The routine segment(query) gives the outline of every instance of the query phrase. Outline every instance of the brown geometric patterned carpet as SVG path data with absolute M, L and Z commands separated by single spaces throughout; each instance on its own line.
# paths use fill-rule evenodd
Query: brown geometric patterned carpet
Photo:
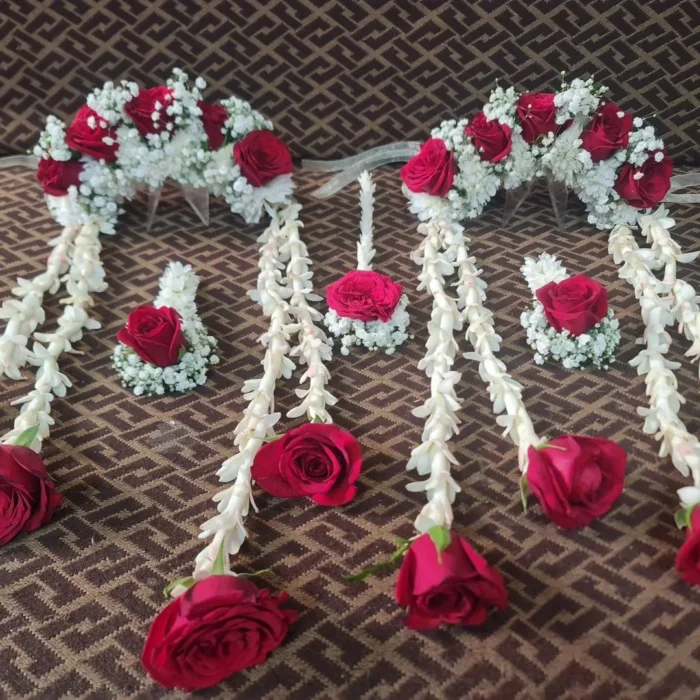
M 408 254 L 418 244 L 415 219 L 406 211 L 395 170 L 378 176 L 376 223 L 377 267 L 403 283 L 411 301 L 415 339 L 393 357 L 356 352 L 333 360 L 331 390 L 340 399 L 334 413 L 337 424 L 355 433 L 365 448 L 365 463 L 358 498 L 345 508 L 325 509 L 306 501 L 283 501 L 259 494 L 260 515 L 248 518 L 249 536 L 235 567 L 242 571 L 273 569 L 268 586 L 286 589 L 301 614 L 286 643 L 266 663 L 196 697 L 280 700 L 336 699 L 605 700 L 685 700 L 700 697 L 700 592 L 681 582 L 672 565 L 683 536 L 674 526 L 675 489 L 686 483 L 667 460 L 658 460 L 654 441 L 642 433 L 636 406 L 645 404 L 643 382 L 628 365 L 642 328 L 637 304 L 606 253 L 606 235 L 585 225 L 581 206 L 572 201 L 566 234 L 559 233 L 544 193 L 535 194 L 506 230 L 500 226 L 501 198 L 467 229 L 489 285 L 489 302 L 505 341 L 501 357 L 525 388 L 526 401 L 540 435 L 561 432 L 598 434 L 617 439 L 630 453 L 625 492 L 609 514 L 585 530 L 566 532 L 553 527 L 536 504 L 524 516 L 518 495 L 516 450 L 501 436 L 474 364 L 458 359 L 463 426 L 453 445 L 459 464 L 454 473 L 463 490 L 455 504 L 455 527 L 505 575 L 511 606 L 479 629 L 452 628 L 422 634 L 405 630 L 393 598 L 394 573 L 351 585 L 341 579 L 391 550 L 394 536 L 409 536 L 423 495 L 407 493 L 405 464 L 422 426 L 410 411 L 425 399 L 428 381 L 416 368 L 426 337 L 428 297 L 416 293 L 416 269 Z M 134 698 L 185 697 L 154 686 L 140 667 L 139 656 L 149 622 L 163 604 L 162 588 L 171 579 L 188 574 L 198 547 L 198 526 L 212 511 L 216 469 L 233 448 L 232 430 L 242 407 L 242 381 L 258 374 L 262 352 L 256 341 L 267 325 L 245 292 L 255 284 L 257 226 L 243 226 L 220 201 L 211 201 L 211 226 L 203 227 L 174 190 L 162 202 L 152 233 L 145 232 L 143 200 L 129 207 L 114 237 L 105 237 L 103 253 L 109 284 L 94 311 L 104 328 L 87 334 L 79 347 L 86 355 L 66 357 L 65 371 L 75 385 L 67 398 L 53 402 L 57 425 L 45 447 L 46 463 L 66 499 L 51 525 L 18 538 L 0 551 L 0 698 Z M 120 387 L 108 363 L 116 332 L 134 305 L 151 302 L 164 264 L 173 258 L 192 263 L 201 277 L 200 316 L 220 342 L 221 362 L 203 388 L 177 397 L 139 399 Z M 525 254 L 558 253 L 568 267 L 605 282 L 623 329 L 619 364 L 608 374 L 535 367 L 517 319 L 529 296 L 518 269 Z M 44 267 L 47 240 L 58 233 L 31 173 L 0 170 L 1 298 L 5 298 L 17 275 L 31 276 Z M 318 180 L 303 174 L 299 178 L 306 237 L 319 289 L 353 266 L 358 216 L 355 186 L 324 202 L 307 196 Z M 681 414 L 693 431 L 700 431 L 697 373 L 685 360 L 679 376 L 688 401 Z M 699 209 L 673 205 L 679 242 L 688 249 L 698 249 Z M 0 400 L 3 430 L 15 416 L 7 403 L 27 390 L 28 383 L 4 380 Z M 282 382 L 277 396 L 281 411 L 295 405 L 292 382 Z M 700 265 L 696 262 L 681 271 L 689 281 L 700 286 Z M 675 336 L 672 357 L 679 360 L 688 343 Z M 55 320 L 59 304 L 51 298 L 48 318 Z

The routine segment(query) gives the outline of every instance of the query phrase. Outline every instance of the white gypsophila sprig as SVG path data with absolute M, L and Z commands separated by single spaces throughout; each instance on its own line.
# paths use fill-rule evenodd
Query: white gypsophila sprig
M 576 78 L 569 84 L 563 82 L 560 90 L 555 94 L 554 103 L 556 110 L 556 123 L 562 125 L 569 120 L 590 116 L 597 108 L 601 97 L 608 89 L 603 86 L 597 86 L 592 77 L 585 80 Z
M 527 283 L 529 288 L 534 293 L 540 288 L 552 282 L 558 283 L 568 278 L 567 270 L 554 255 L 547 253 L 541 253 L 537 259 L 530 257 L 525 257 L 521 271 Z
M 448 445 L 450 438 L 458 433 L 459 420 L 455 412 L 461 407 L 454 388 L 462 376 L 451 368 L 458 348 L 454 333 L 462 328 L 462 320 L 455 301 L 445 293 L 445 278 L 454 272 L 454 260 L 441 250 L 443 221 L 432 221 L 418 225 L 418 230 L 424 237 L 412 258 L 421 268 L 418 291 L 425 289 L 432 297 L 432 308 L 425 354 L 418 366 L 430 380 L 430 395 L 423 405 L 413 410 L 413 415 L 425 419 L 421 444 L 413 449 L 407 465 L 408 470 L 414 469 L 422 476 L 428 476 L 427 480 L 408 484 L 407 489 L 414 492 L 425 491 L 428 501 L 415 520 L 415 527 L 420 532 L 426 532 L 436 526 L 450 528 L 453 520 L 452 504 L 460 488 L 450 473 L 451 465 L 457 463 Z
M 609 250 L 616 264 L 621 265 L 618 275 L 631 284 L 640 303 L 645 329 L 641 343 L 644 347 L 630 363 L 641 375 L 645 375 L 646 392 L 649 399 L 649 408 L 639 407 L 637 413 L 645 419 L 644 432 L 654 436 L 660 443 L 660 457 L 670 456 L 675 467 L 686 477 L 691 476 L 695 487 L 700 487 L 700 443 L 694 435 L 690 434 L 678 414 L 685 400 L 678 390 L 678 384 L 674 372 L 681 365 L 666 358 L 672 340 L 666 329 L 674 320 L 671 310 L 671 299 L 666 296 L 669 291 L 668 285 L 658 279 L 653 270 L 664 266 L 652 250 L 639 248 L 629 227 L 621 225 L 612 230 L 609 237 Z
M 368 171 L 363 171 L 359 177 L 361 217 L 360 222 L 360 236 L 357 246 L 357 270 L 372 270 L 372 262 L 376 253 L 373 243 L 373 221 L 374 195 L 376 187 Z

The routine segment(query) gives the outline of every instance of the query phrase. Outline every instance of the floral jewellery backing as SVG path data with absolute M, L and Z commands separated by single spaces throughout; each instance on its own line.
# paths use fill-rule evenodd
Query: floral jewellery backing
M 375 186 L 368 171 L 364 171 L 359 175 L 361 213 L 360 236 L 357 246 L 357 270 L 348 273 L 326 288 L 329 310 L 324 317 L 324 322 L 330 333 L 341 342 L 340 353 L 347 356 L 352 345 L 363 345 L 370 350 L 384 349 L 387 354 L 392 354 L 396 347 L 408 340 L 407 330 L 410 320 L 407 310 L 408 300 L 400 284 L 395 283 L 386 275 L 373 271 L 372 262 L 376 253 L 373 244 L 373 211 Z

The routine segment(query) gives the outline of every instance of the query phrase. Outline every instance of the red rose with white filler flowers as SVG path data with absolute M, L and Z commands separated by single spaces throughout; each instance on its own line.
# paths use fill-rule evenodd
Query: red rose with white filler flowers
M 124 106 L 125 114 L 130 118 L 141 135 L 145 137 L 150 134 L 158 134 L 167 130 L 167 126 L 172 122 L 172 118 L 167 112 L 167 107 L 173 102 L 172 90 L 164 85 L 147 89 L 143 89 Z
M 510 152 L 512 147 L 511 128 L 506 124 L 502 124 L 496 120 L 488 120 L 483 112 L 479 112 L 465 128 L 465 135 L 472 139 L 481 159 L 495 164 L 504 159 Z
M 571 120 L 561 125 L 556 123 L 556 107 L 554 103 L 555 93 L 526 93 L 520 96 L 516 104 L 516 108 L 522 129 L 522 137 L 528 144 L 532 144 L 541 136 L 545 136 L 551 132 L 557 134 L 559 130 L 564 130 L 572 124 Z
M 64 196 L 68 194 L 68 188 L 71 186 L 80 187 L 81 182 L 80 178 L 83 168 L 83 164 L 78 161 L 59 161 L 52 159 L 40 158 L 36 174 L 37 179 L 42 185 L 44 193 L 53 196 Z
M 163 368 L 178 364 L 182 350 L 186 349 L 187 343 L 182 328 L 181 318 L 177 311 L 169 307 L 162 307 L 142 306 L 129 314 L 126 326 L 118 331 L 117 338 L 121 343 L 133 349 L 141 359 L 150 364 Z
M 216 104 L 212 104 L 199 100 L 198 105 L 202 113 L 201 118 L 208 142 L 210 150 L 217 150 L 223 145 L 225 138 L 225 124 L 228 119 L 228 113 L 223 106 Z
M 404 183 L 409 190 L 415 193 L 423 193 L 439 197 L 445 197 L 452 186 L 457 169 L 453 152 L 448 150 L 441 139 L 431 138 L 423 144 L 419 153 L 408 161 L 401 169 L 400 174 Z
M 656 151 L 650 155 L 641 167 L 637 167 L 627 162 L 619 172 L 614 188 L 621 198 L 633 207 L 640 209 L 651 208 L 662 201 L 670 189 L 673 167 L 671 159 L 661 151 Z
M 536 297 L 543 307 L 547 322 L 558 332 L 565 330 L 576 336 L 583 334 L 592 328 L 606 316 L 608 309 L 607 291 L 601 284 L 584 275 L 577 275 L 558 283 L 552 281 L 536 290 Z
M 269 130 L 258 130 L 250 133 L 234 145 L 234 158 L 246 180 L 255 187 L 262 187 L 278 176 L 288 174 L 294 170 L 291 155 L 285 143 Z
M 393 315 L 402 295 L 402 286 L 394 282 L 386 275 L 372 271 L 364 271 L 356 270 L 348 273 L 326 288 L 328 306 L 341 317 L 357 319 L 364 322 L 378 321 L 385 322 L 389 321 Z
M 105 120 L 96 112 L 88 106 L 83 106 L 78 112 L 72 124 L 66 129 L 65 138 L 67 147 L 98 160 L 103 160 L 107 163 L 112 163 L 116 160 L 118 148 L 116 129 L 109 126 Z
M 631 113 L 622 111 L 616 104 L 608 102 L 597 110 L 593 119 L 581 135 L 582 147 L 591 154 L 591 160 L 595 163 L 608 158 L 618 151 L 629 146 L 629 135 L 633 126 L 633 118 Z
M 685 532 L 686 538 L 684 543 L 680 548 L 676 557 L 675 565 L 683 579 L 689 583 L 700 585 L 700 506 L 696 506 L 692 511 L 689 522 Z

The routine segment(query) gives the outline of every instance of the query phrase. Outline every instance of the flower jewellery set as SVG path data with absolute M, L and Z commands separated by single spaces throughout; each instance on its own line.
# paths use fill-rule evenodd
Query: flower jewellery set
M 236 97 L 215 105 L 201 100 L 205 82 L 175 70 L 165 86 L 147 89 L 125 82 L 95 90 L 69 126 L 50 116 L 35 152 L 48 207 L 64 230 L 53 242 L 46 271 L 30 280 L 20 279 L 0 314 L 8 322 L 0 341 L 0 373 L 17 380 L 26 363 L 38 366 L 34 388 L 18 401 L 21 411 L 0 445 L 0 545 L 49 521 L 61 501 L 38 453 L 52 426 L 51 401 L 72 386 L 57 361 L 99 323 L 90 316 L 94 293 L 106 290 L 99 233 L 113 234 L 122 201 L 133 199 L 138 189 L 150 188 L 152 208 L 166 179 L 177 181 L 202 217 L 202 195 L 220 195 L 249 224 L 267 215 L 271 222 L 260 237 L 257 288 L 249 293 L 267 319 L 261 377 L 243 383 L 247 407 L 234 431 L 236 452 L 217 473 L 225 488 L 214 496 L 218 513 L 201 525 L 203 545 L 191 575 L 174 581 L 165 590 L 173 599 L 152 623 L 141 658 L 148 673 L 164 687 L 205 688 L 264 660 L 283 640 L 297 613 L 283 606 L 285 593 L 275 596 L 230 569 L 230 559 L 246 540 L 245 519 L 253 503 L 253 484 L 280 498 L 306 497 L 323 507 L 341 506 L 354 499 L 362 465 L 361 447 L 352 435 L 333 424 L 329 411 L 336 401 L 327 388 L 332 348 L 338 341 L 343 355 L 355 344 L 390 353 L 408 338 L 407 300 L 400 285 L 372 269 L 374 184 L 366 171 L 379 164 L 409 159 L 401 173 L 410 208 L 420 219 L 421 241 L 412 257 L 420 269 L 418 291 L 425 290 L 433 300 L 425 355 L 418 365 L 431 381 L 429 397 L 413 414 L 425 420 L 421 442 L 412 452 L 406 468 L 427 479 L 407 485 L 410 492 L 425 492 L 427 501 L 414 521 L 416 536 L 401 540 L 391 559 L 349 578 L 355 581 L 401 560 L 395 594 L 409 628 L 426 629 L 445 624 L 481 625 L 491 607 L 505 608 L 508 597 L 501 577 L 463 538 L 452 532 L 452 505 L 460 488 L 449 471 L 456 461 L 448 444 L 459 428 L 458 373 L 452 369 L 458 348 L 455 333 L 464 332 L 492 400 L 497 422 L 518 447 L 523 505 L 533 493 L 550 519 L 562 528 L 582 527 L 608 511 L 623 489 L 626 451 L 608 439 L 566 435 L 550 440 L 537 437 L 517 383 L 497 356 L 501 345 L 486 300 L 486 286 L 459 221 L 476 217 L 501 186 L 517 202 L 540 175 L 577 193 L 597 228 L 610 228 L 609 250 L 640 301 L 645 328 L 641 353 L 631 362 L 646 379 L 650 408 L 639 408 L 645 427 L 692 485 L 679 490 L 682 507 L 675 520 L 688 534 L 675 562 L 685 580 L 700 584 L 700 446 L 677 415 L 683 401 L 673 371 L 679 366 L 666 358 L 671 339 L 666 327 L 676 322 L 691 344 L 687 356 L 700 358 L 700 311 L 695 290 L 676 276 L 676 264 L 693 260 L 697 254 L 683 254 L 668 232 L 674 223 L 660 202 L 670 200 L 672 166 L 652 128 L 603 98 L 605 89 L 577 79 L 554 93 L 523 93 L 496 87 L 483 111 L 470 120 L 444 121 L 424 145 L 397 144 L 315 170 L 344 170 L 318 193 L 325 196 L 359 175 L 361 219 L 356 268 L 328 287 L 326 317 L 310 304 L 323 299 L 314 293 L 308 251 L 300 236 L 300 205 L 294 200 L 289 149 L 272 133 L 272 124 Z M 195 302 L 198 280 L 190 266 L 172 262 L 163 274 L 155 304 L 134 310 L 119 333 L 112 361 L 122 383 L 137 395 L 189 390 L 205 382 L 208 369 L 219 362 L 215 343 L 198 316 Z M 536 299 L 521 320 L 538 364 L 553 359 L 568 368 L 609 366 L 621 337 L 603 286 L 581 274 L 570 277 L 556 257 L 545 254 L 525 261 L 522 271 Z M 294 373 L 294 358 L 305 367 L 296 393 L 301 402 L 286 415 L 309 420 L 279 437 L 273 432 L 282 415 L 273 409 L 276 383 Z M 57 292 L 63 282 L 66 289 L 65 309 L 53 334 L 35 331 L 45 321 L 43 295 Z M 638 225 L 651 247 L 639 248 L 632 231 Z M 447 292 L 452 277 L 456 295 Z

